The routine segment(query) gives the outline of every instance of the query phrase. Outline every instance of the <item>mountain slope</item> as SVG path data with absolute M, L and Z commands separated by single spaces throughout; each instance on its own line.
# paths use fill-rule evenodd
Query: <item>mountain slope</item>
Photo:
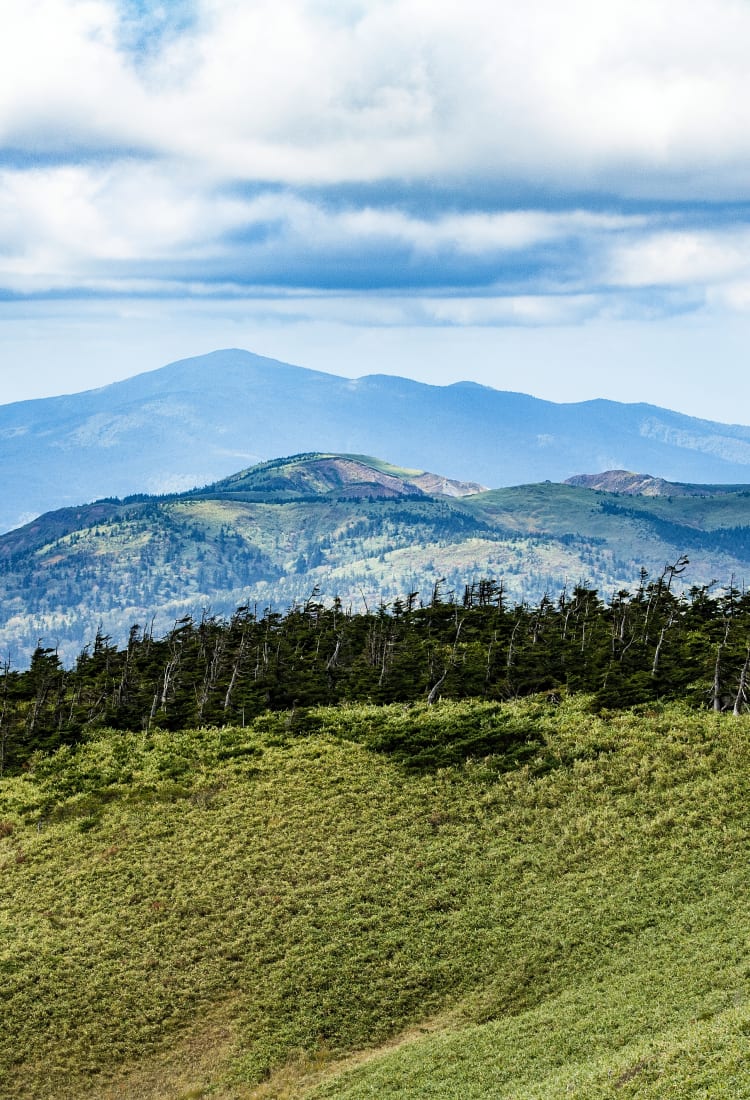
M 246 728 L 93 734 L 79 746 L 0 783 L 0 866 L 10 902 L 1 913 L 3 994 L 0 1000 L 0 1097 L 4 1100 L 158 1100 L 206 1096 L 235 1100 L 303 1100 L 566 1099 L 746 1097 L 750 1089 L 748 947 L 750 721 L 670 707 L 596 717 L 574 698 L 552 708 L 539 701 L 338 708 L 297 714 L 265 715 Z M 467 727 L 532 737 L 540 748 L 529 764 L 510 769 L 494 756 L 427 772 L 404 769 L 388 753 L 367 748 L 366 730 L 444 737 Z
M 328 496 L 339 498 L 390 499 L 398 497 L 442 495 L 458 498 L 488 490 L 477 483 L 461 482 L 421 470 L 406 470 L 370 456 L 360 455 L 308 454 L 273 460 L 240 472 L 186 496 L 191 497 L 275 501 L 294 499 L 320 498 Z
M 175 492 L 213 481 L 261 459 L 305 451 L 385 454 L 400 466 L 452 471 L 453 477 L 494 486 L 568 477 L 583 469 L 649 469 L 670 480 L 723 483 L 750 481 L 750 428 L 716 424 L 643 404 L 622 404 L 601 400 L 564 405 L 470 383 L 439 387 L 381 374 L 352 380 L 284 364 L 239 350 L 226 350 L 186 360 L 86 393 L 0 406 L 0 456 L 4 486 L 0 501 L 0 531 L 42 512 L 111 494 Z
M 478 488 L 361 457 L 312 454 L 261 464 L 205 489 L 162 498 L 112 499 L 47 514 L 0 537 L 0 650 L 24 664 L 41 637 L 71 661 L 92 638 L 98 624 L 121 643 L 135 622 L 163 631 L 184 614 L 199 616 L 204 608 L 226 615 L 245 602 L 282 610 L 318 589 L 324 600 L 339 596 L 346 606 L 374 606 L 416 590 L 427 601 L 436 582 L 461 597 L 464 585 L 485 576 L 502 579 L 509 598 L 537 600 L 582 580 L 605 593 L 634 586 L 642 566 L 654 575 L 686 553 L 691 561 L 684 578 L 687 585 L 750 580 L 750 495 L 744 490 L 703 495 L 628 496 L 549 482 L 456 496 L 427 494 L 420 486 L 427 476 L 457 492 Z

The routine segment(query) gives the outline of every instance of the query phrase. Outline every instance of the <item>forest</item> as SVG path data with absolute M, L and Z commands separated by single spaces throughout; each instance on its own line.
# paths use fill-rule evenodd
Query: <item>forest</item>
M 68 669 L 53 649 L 39 645 L 27 670 L 15 670 L 7 659 L 0 669 L 0 773 L 21 769 L 34 754 L 76 743 L 90 730 L 108 727 L 123 730 L 177 730 L 206 726 L 244 726 L 266 711 L 286 711 L 288 727 L 308 733 L 315 707 L 351 703 L 435 703 L 438 699 L 508 701 L 543 692 L 552 703 L 572 693 L 588 693 L 593 711 L 623 708 L 659 700 L 680 699 L 695 707 L 739 714 L 747 710 L 750 692 L 750 594 L 730 584 L 679 588 L 688 560 L 684 555 L 653 578 L 643 569 L 633 590 L 621 589 L 605 602 L 596 590 L 580 585 L 533 604 L 508 602 L 502 583 L 487 579 L 467 585 L 458 593 L 436 583 L 426 599 L 415 591 L 391 603 L 354 613 L 337 599 L 325 606 L 316 590 L 285 613 L 244 605 L 226 619 L 206 613 L 198 620 L 184 616 L 159 638 L 148 625 L 133 624 L 127 644 L 119 648 L 101 630 Z M 496 752 L 493 740 L 458 733 L 446 759 Z

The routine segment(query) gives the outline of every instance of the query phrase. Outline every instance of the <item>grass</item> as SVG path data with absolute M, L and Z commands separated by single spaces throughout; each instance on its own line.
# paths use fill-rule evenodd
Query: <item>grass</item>
M 745 1055 L 750 1025 L 749 723 L 670 707 L 595 717 L 575 698 L 555 709 L 532 700 L 502 708 L 470 703 L 424 708 L 339 708 L 297 716 L 264 716 L 250 729 L 148 735 L 98 734 L 77 749 L 37 761 L 30 774 L 0 784 L 0 973 L 2 977 L 0 1096 L 5 1098 L 224 1097 L 322 1100 L 580 1097 L 750 1097 Z M 419 771 L 379 748 L 401 742 L 410 722 L 421 742 L 494 721 L 525 730 L 539 749 L 521 766 L 497 757 Z

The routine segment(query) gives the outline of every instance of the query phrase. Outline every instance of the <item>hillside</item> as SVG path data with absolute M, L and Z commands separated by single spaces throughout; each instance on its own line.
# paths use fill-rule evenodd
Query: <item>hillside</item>
M 23 777 L 0 780 L 0 866 L 3 880 L 0 1093 L 2 1100 L 169 1100 L 210 1096 L 230 1100 L 359 1100 L 363 1097 L 528 1100 L 745 1096 L 750 1092 L 748 970 L 747 867 L 750 721 L 652 706 L 643 714 L 591 715 L 581 698 L 553 707 L 538 703 L 337 708 L 315 712 L 315 733 L 288 714 L 260 717 L 252 727 L 175 733 L 94 734 L 77 749 L 38 761 Z M 523 767 L 495 755 L 430 771 L 407 769 L 368 739 L 370 729 L 435 740 L 471 727 L 536 744 Z
M 260 464 L 187 495 L 191 497 L 282 502 L 291 499 L 303 500 L 324 498 L 374 500 L 441 495 L 458 498 L 486 491 L 486 487 L 473 483 L 456 481 L 443 476 L 419 470 L 407 470 L 367 455 L 342 455 L 313 453 L 274 460 Z
M 622 470 L 610 470 L 597 474 L 582 474 L 565 479 L 565 484 L 573 486 L 629 495 L 662 496 L 705 496 L 728 492 L 733 493 L 750 491 L 750 485 L 741 485 L 727 486 L 703 484 L 690 484 L 671 482 L 659 477 Z
M 98 627 L 122 643 L 135 622 L 165 632 L 177 618 L 207 609 L 226 616 L 245 603 L 282 610 L 317 589 L 324 600 L 337 597 L 359 610 L 418 590 L 426 600 L 439 580 L 445 593 L 485 576 L 503 580 L 509 599 L 535 601 L 582 580 L 605 593 L 634 586 L 642 567 L 656 574 L 686 553 L 691 561 L 685 584 L 741 583 L 750 576 L 750 497 L 745 489 L 698 495 L 631 496 L 550 482 L 476 493 L 477 486 L 400 468 L 372 458 L 312 454 L 261 464 L 201 490 L 160 498 L 113 499 L 51 513 L 0 538 L 0 650 L 22 665 L 41 639 L 72 661 Z M 455 495 L 439 495 L 427 491 L 436 482 Z
M 571 477 L 582 470 L 614 469 L 649 470 L 664 478 L 689 482 L 734 483 L 750 481 L 750 428 L 708 422 L 643 403 L 625 404 L 602 400 L 562 404 L 466 382 L 440 387 L 385 375 L 349 379 L 285 364 L 235 349 L 176 362 L 127 380 L 83 393 L 0 406 L 0 461 L 3 471 L 0 530 L 6 530 L 44 512 L 111 495 L 176 493 L 228 476 L 241 467 L 286 454 L 323 451 L 338 454 L 383 454 L 400 467 L 447 471 L 452 477 L 494 487 Z

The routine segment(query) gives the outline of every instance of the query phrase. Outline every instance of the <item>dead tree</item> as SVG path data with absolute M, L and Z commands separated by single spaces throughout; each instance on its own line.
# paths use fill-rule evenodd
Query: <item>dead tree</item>
M 734 717 L 741 715 L 743 709 L 747 704 L 747 688 L 748 676 L 750 673 L 750 646 L 747 647 L 747 654 L 740 675 L 738 690 L 734 701 L 733 710 Z
M 714 673 L 712 689 L 712 708 L 714 712 L 721 712 L 724 708 L 724 701 L 721 688 L 721 660 L 722 652 L 727 642 L 730 628 L 730 621 L 725 622 L 725 631 L 723 640 L 717 646 L 716 657 L 714 665 Z

